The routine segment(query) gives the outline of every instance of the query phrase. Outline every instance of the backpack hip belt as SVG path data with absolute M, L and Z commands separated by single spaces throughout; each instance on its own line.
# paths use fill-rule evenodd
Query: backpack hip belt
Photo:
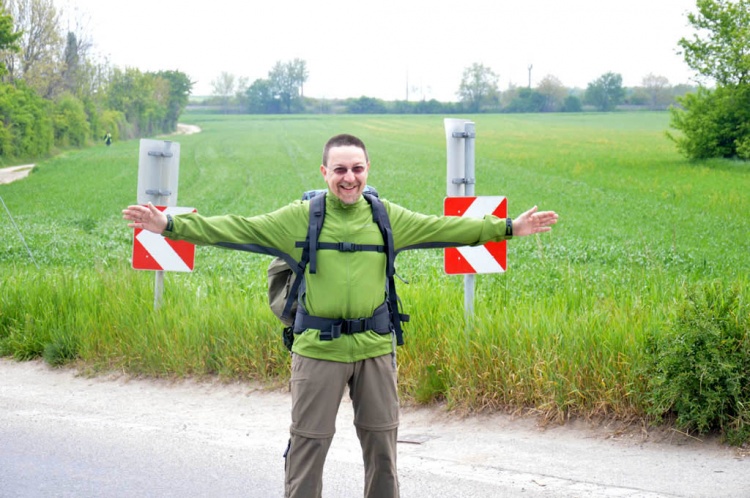
M 320 330 L 320 340 L 330 340 L 338 338 L 343 334 L 350 334 L 366 332 L 371 330 L 381 335 L 390 334 L 393 330 L 391 324 L 391 317 L 387 303 L 384 303 L 376 309 L 371 317 L 354 319 L 334 319 L 312 316 L 307 313 L 303 306 L 298 306 L 293 330 L 295 334 L 301 333 L 308 329 L 315 329 Z

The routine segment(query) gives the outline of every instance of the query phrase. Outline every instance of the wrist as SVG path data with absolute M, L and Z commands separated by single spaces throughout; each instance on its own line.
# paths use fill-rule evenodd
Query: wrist
M 166 214 L 167 223 L 165 228 L 164 231 L 169 231 L 169 232 L 173 231 L 173 227 L 174 223 L 173 222 L 173 218 L 170 214 Z
M 512 238 L 513 234 L 513 219 L 511 218 L 506 218 L 506 222 L 505 235 L 506 238 Z

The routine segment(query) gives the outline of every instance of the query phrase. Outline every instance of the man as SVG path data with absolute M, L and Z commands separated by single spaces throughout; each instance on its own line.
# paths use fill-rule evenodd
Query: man
M 365 497 L 399 497 L 396 463 L 396 448 L 399 407 L 396 382 L 395 341 L 390 330 L 367 330 L 330 339 L 319 330 L 307 329 L 294 334 L 291 377 L 292 413 L 291 435 L 286 454 L 286 497 L 321 497 L 323 467 L 335 430 L 335 419 L 344 390 L 348 386 L 354 410 L 354 424 L 362 447 L 365 470 Z M 206 217 L 191 213 L 170 218 L 152 206 L 130 206 L 122 212 L 130 228 L 142 228 L 171 238 L 206 244 L 253 244 L 275 248 L 300 260 L 301 250 L 294 243 L 305 240 L 309 222 L 309 201 L 297 201 L 274 212 L 252 217 L 228 216 Z M 300 301 L 309 315 L 334 319 L 353 319 L 371 317 L 381 309 L 386 297 L 386 257 L 382 252 L 319 250 L 315 274 L 306 269 L 305 289 Z M 320 171 L 328 186 L 325 216 L 319 242 L 347 242 L 364 245 L 384 245 L 382 234 L 373 219 L 371 207 L 362 194 L 365 189 L 370 165 L 365 143 L 352 135 L 336 135 L 325 146 Z M 384 200 L 392 229 L 395 249 L 433 242 L 447 242 L 472 245 L 549 231 L 558 218 L 555 212 L 537 212 L 536 206 L 513 220 L 487 216 L 483 219 L 429 216 L 416 213 Z

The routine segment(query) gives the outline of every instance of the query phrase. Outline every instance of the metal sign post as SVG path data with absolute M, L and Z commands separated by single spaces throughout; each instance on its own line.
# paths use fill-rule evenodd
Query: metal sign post
M 137 198 L 138 204 L 149 204 L 172 207 L 177 205 L 177 193 L 179 170 L 180 145 L 178 142 L 143 139 L 140 141 Z M 154 300 L 154 309 L 159 309 L 162 300 L 164 280 L 164 271 L 155 271 Z
M 468 196 L 473 196 L 475 191 L 475 123 L 462 119 L 445 119 L 444 123 L 447 145 L 447 197 Z M 464 304 L 467 323 L 472 319 L 474 307 L 474 290 L 475 282 L 474 275 L 464 275 Z

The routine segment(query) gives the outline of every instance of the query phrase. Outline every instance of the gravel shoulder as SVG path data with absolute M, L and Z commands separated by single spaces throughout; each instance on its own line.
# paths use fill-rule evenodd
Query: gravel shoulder
M 484 487 L 525 496 L 587 497 L 604 496 L 653 497 L 667 496 L 696 497 L 750 497 L 750 457 L 711 438 L 700 440 L 672 431 L 658 431 L 612 425 L 570 422 L 562 426 L 539 427 L 536 418 L 493 415 L 458 417 L 448 413 L 441 407 L 403 408 L 398 452 L 403 495 L 418 496 L 435 483 L 461 483 L 461 489 L 477 489 L 470 496 L 494 496 L 480 491 Z M 109 434 L 126 434 L 130 443 L 171 434 L 183 442 L 226 448 L 242 454 L 264 451 L 281 454 L 288 435 L 290 400 L 287 390 L 269 391 L 251 383 L 225 383 L 214 381 L 139 379 L 120 374 L 87 377 L 72 369 L 52 369 L 40 361 L 20 362 L 0 358 L 0 433 L 36 427 L 52 433 L 56 426 L 75 427 L 93 434 L 99 429 Z M 362 459 L 352 424 L 351 405 L 345 397 L 339 412 L 338 431 L 329 454 L 327 470 L 334 473 L 337 465 L 358 466 Z M 284 467 L 280 458 L 270 465 Z M 12 481 L 13 476 L 4 475 L 2 480 Z

